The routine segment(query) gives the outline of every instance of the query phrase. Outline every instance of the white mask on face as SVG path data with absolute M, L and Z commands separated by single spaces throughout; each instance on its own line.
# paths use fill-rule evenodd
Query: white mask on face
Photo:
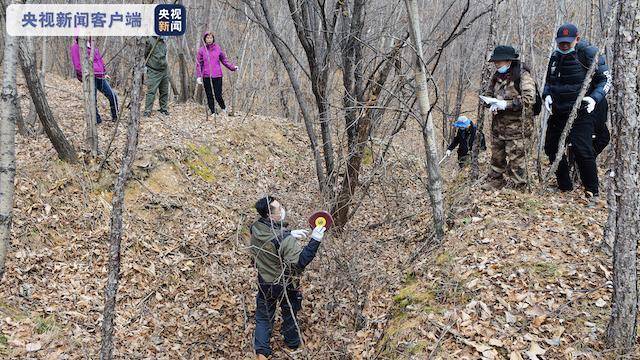
M 285 220 L 286 214 L 285 208 L 283 207 L 282 206 L 281 211 L 280 220 L 281 222 Z

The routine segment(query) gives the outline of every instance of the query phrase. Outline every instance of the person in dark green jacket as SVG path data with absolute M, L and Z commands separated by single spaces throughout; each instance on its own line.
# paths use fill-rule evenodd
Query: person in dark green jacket
M 165 41 L 165 37 L 159 36 L 154 36 L 147 38 L 145 55 L 146 63 L 146 75 L 147 91 L 145 101 L 145 105 L 144 116 L 148 116 L 151 114 L 156 92 L 159 92 L 160 113 L 164 115 L 169 115 L 168 109 L 169 85 L 169 75 L 167 57 L 167 46 Z
M 251 226 L 251 251 L 254 263 L 258 272 L 258 285 L 259 289 L 256 299 L 256 327 L 254 335 L 254 347 L 258 359 L 265 359 L 273 353 L 269 344 L 275 318 L 276 308 L 280 304 L 283 321 L 281 328 L 281 333 L 284 338 L 285 345 L 291 349 L 296 349 L 301 345 L 300 332 L 296 318 L 297 312 L 301 309 L 302 301 L 302 295 L 299 289 L 299 278 L 302 272 L 315 256 L 326 231 L 325 227 L 318 226 L 313 230 L 310 241 L 303 248 L 298 245 L 297 240 L 308 237 L 308 230 L 289 230 L 285 222 L 286 212 L 285 208 L 272 196 L 267 196 L 257 201 L 255 205 L 259 217 Z

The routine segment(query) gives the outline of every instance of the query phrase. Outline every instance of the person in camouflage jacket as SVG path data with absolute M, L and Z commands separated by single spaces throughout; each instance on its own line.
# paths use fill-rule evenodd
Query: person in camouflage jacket
M 490 85 L 484 96 L 498 99 L 497 103 L 492 103 L 490 107 L 493 116 L 491 128 L 492 140 L 491 168 L 488 176 L 489 180 L 484 189 L 505 187 L 507 179 L 516 187 L 526 186 L 525 157 L 525 148 L 534 128 L 533 119 L 533 107 L 536 96 L 536 87 L 535 82 L 528 68 L 518 60 L 519 56 L 514 48 L 510 46 L 497 46 L 494 50 L 490 61 L 494 63 L 497 69 L 491 79 Z

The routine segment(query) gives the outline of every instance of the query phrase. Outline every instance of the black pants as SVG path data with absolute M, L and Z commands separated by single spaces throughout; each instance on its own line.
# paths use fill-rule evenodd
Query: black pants
M 207 103 L 209 108 L 212 113 L 216 113 L 215 110 L 214 93 L 215 95 L 215 99 L 218 103 L 221 109 L 225 110 L 226 108 L 222 95 L 222 77 L 212 78 L 206 78 L 206 77 L 202 79 L 207 99 Z
M 596 154 L 592 137 L 594 133 L 594 125 L 601 115 L 602 107 L 606 105 L 601 102 L 596 107 L 592 113 L 587 113 L 584 107 L 580 110 L 567 139 L 567 145 L 571 144 L 571 151 L 573 152 L 580 174 L 581 180 L 586 190 L 594 194 L 598 194 L 598 178 L 596 162 Z M 545 152 L 552 163 L 556 158 L 560 137 L 566 123 L 569 114 L 554 114 L 549 117 L 546 135 Z M 569 168 L 565 154 L 562 154 L 562 159 L 559 164 L 556 174 L 559 189 L 565 191 L 572 190 L 573 186 L 569 172 Z
M 594 116 L 594 135 L 593 144 L 594 150 L 597 156 L 604 150 L 610 141 L 610 134 L 606 124 L 608 115 L 608 104 L 606 99 L 603 99 L 596 107 L 594 111 L 595 115 Z
M 301 342 L 299 335 L 299 331 L 296 316 L 302 305 L 302 295 L 299 290 L 289 287 L 286 290 L 282 285 L 266 283 L 259 276 L 259 289 L 256 299 L 256 326 L 254 334 L 254 347 L 256 354 L 261 354 L 269 357 L 272 353 L 270 345 L 270 340 L 272 333 L 275 320 L 276 310 L 279 304 L 281 309 L 282 323 L 280 331 L 285 343 L 290 349 L 294 349 L 298 348 Z

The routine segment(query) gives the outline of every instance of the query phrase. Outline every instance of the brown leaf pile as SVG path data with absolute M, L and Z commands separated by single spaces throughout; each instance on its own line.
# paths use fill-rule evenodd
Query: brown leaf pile
M 254 218 L 253 202 L 268 192 L 281 198 L 295 227 L 304 227 L 309 213 L 324 207 L 318 203 L 317 183 L 303 126 L 286 120 L 253 115 L 206 118 L 203 105 L 171 103 L 171 117 L 155 114 L 141 121 L 138 155 L 126 193 L 121 281 L 118 296 L 116 326 L 116 357 L 130 359 L 195 358 L 232 359 L 252 357 L 253 312 L 255 307 L 256 275 L 246 251 L 248 225 Z M 46 136 L 18 137 L 14 237 L 0 298 L 0 356 L 8 358 L 74 359 L 98 357 L 101 317 L 106 270 L 111 193 L 123 148 L 126 113 L 119 128 L 110 156 L 100 170 L 100 165 L 116 124 L 107 121 L 99 126 L 101 158 L 72 165 L 60 162 Z M 392 150 L 356 217 L 342 235 L 330 235 L 304 277 L 304 309 L 300 317 L 305 343 L 303 358 L 346 358 L 361 353 L 360 348 L 370 350 L 382 335 L 392 295 L 402 280 L 402 264 L 425 235 L 424 220 L 428 218 L 428 202 L 422 176 L 421 156 L 409 153 L 409 148 Z M 84 124 L 80 82 L 47 77 L 47 95 L 57 120 L 77 150 L 83 147 Z M 284 357 L 281 341 L 274 335 L 273 344 L 277 358 Z M 104 98 L 100 94 L 98 100 L 104 120 L 109 117 Z M 23 110 L 28 109 L 28 98 L 23 97 Z

